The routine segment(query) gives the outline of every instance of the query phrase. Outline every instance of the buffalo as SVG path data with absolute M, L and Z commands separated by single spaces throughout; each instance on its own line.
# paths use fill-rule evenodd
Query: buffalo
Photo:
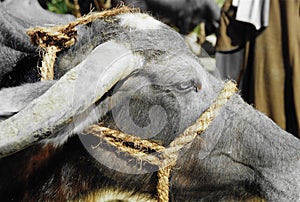
M 157 201 L 159 196 L 157 187 L 158 177 L 161 168 L 130 155 L 93 134 L 89 128 L 100 124 L 113 130 L 134 135 L 133 140 L 143 139 L 152 144 L 166 148 L 192 125 L 216 103 L 226 84 L 206 71 L 197 57 L 192 54 L 179 34 L 166 25 L 146 14 L 135 12 L 128 12 L 94 20 L 89 23 L 76 26 L 77 39 L 73 46 L 64 48 L 58 53 L 54 66 L 54 81 L 40 81 L 38 67 L 41 63 L 41 49 L 32 43 L 26 33 L 28 29 L 37 26 L 50 26 L 56 24 L 67 24 L 74 20 L 72 16 L 54 14 L 43 10 L 35 0 L 7 0 L 0 3 L 0 59 L 0 191 L 1 201 Z M 208 119 L 208 124 L 204 131 L 199 132 L 191 142 L 179 150 L 179 154 L 169 176 L 169 201 L 245 201 L 256 197 L 271 201 L 298 201 L 300 197 L 299 189 L 300 185 L 300 141 L 292 135 L 281 129 L 270 119 L 244 102 L 238 93 L 232 93 L 221 106 L 214 118 Z M 154 155 L 159 152 L 150 148 L 145 149 L 145 153 Z M 126 146 L 135 145 L 135 141 L 126 143 Z

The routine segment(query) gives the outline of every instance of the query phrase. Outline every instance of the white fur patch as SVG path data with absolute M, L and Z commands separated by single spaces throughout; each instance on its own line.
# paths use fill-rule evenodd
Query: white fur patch
M 119 201 L 136 202 L 145 201 L 150 202 L 154 202 L 158 201 L 156 200 L 149 195 L 143 194 L 135 194 L 131 192 L 123 191 L 119 190 L 108 189 L 104 190 L 101 190 L 94 192 L 83 198 L 78 201 L 85 201 L 104 202 Z
M 161 29 L 164 24 L 150 16 L 146 14 L 138 13 L 128 13 L 117 16 L 117 17 L 120 21 L 120 25 L 125 27 L 138 30 L 153 29 Z

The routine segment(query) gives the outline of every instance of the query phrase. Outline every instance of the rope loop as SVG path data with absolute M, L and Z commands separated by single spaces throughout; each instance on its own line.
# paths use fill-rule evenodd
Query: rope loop
M 102 139 L 122 152 L 124 152 L 137 159 L 155 165 L 159 167 L 158 173 L 157 194 L 157 198 L 159 202 L 165 202 L 169 201 L 169 181 L 172 169 L 176 164 L 179 153 L 181 149 L 191 143 L 199 135 L 208 128 L 210 124 L 218 114 L 221 109 L 226 103 L 238 90 L 235 83 L 228 81 L 224 86 L 223 90 L 220 93 L 213 104 L 201 115 L 199 119 L 171 142 L 168 147 L 164 147 L 158 144 L 148 140 L 144 140 L 129 134 L 128 134 L 99 125 L 95 124 L 90 126 L 85 130 L 85 134 L 91 134 Z M 147 151 L 157 151 L 160 155 L 156 156 L 152 155 Z M 129 142 L 132 144 L 124 144 Z

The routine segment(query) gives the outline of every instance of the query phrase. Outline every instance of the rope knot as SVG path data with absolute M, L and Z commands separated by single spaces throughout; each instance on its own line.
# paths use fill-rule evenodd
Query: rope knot
M 43 28 L 41 27 L 37 27 L 33 29 L 27 31 L 27 33 L 30 37 L 32 43 L 39 46 L 44 49 L 51 46 L 55 46 L 59 51 L 65 48 L 68 48 L 74 44 L 77 40 L 77 30 L 73 27 L 69 27 L 71 26 L 65 27 L 56 26 L 54 27 Z

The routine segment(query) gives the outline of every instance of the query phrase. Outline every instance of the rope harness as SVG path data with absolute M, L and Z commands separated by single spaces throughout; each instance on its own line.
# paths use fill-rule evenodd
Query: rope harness
M 199 135 L 204 131 L 205 131 L 224 105 L 237 90 L 236 84 L 230 81 L 228 81 L 213 104 L 206 110 L 194 124 L 190 126 L 170 143 L 168 147 L 164 147 L 158 144 L 148 140 L 141 139 L 132 135 L 127 134 L 99 125 L 90 125 L 85 131 L 86 133 L 91 134 L 105 141 L 119 150 L 141 161 L 147 162 L 151 164 L 159 167 L 158 173 L 157 196 L 159 202 L 165 202 L 169 201 L 169 180 L 172 169 L 175 166 L 180 150 L 189 144 Z M 159 153 L 159 155 L 155 155 L 148 154 L 148 150 L 153 150 Z
M 175 166 L 180 150 L 189 144 L 200 134 L 205 131 L 225 103 L 229 100 L 231 96 L 237 92 L 236 84 L 231 81 L 227 82 L 215 101 L 200 117 L 193 125 L 188 128 L 171 142 L 168 147 L 165 147 L 153 142 L 130 135 L 99 125 L 90 125 L 84 132 L 91 134 L 104 140 L 111 145 L 137 159 L 159 167 L 158 173 L 157 192 L 157 198 L 159 202 L 165 202 L 169 201 L 169 181 L 172 169 Z M 99 18 L 104 18 L 117 15 L 118 14 L 132 12 L 138 12 L 138 10 L 124 6 L 121 7 L 81 17 L 66 25 L 43 28 L 44 27 L 37 27 L 26 32 L 30 36 L 32 43 L 33 43 L 43 49 L 43 56 L 42 67 L 40 68 L 41 76 L 41 80 L 52 80 L 54 77 L 54 64 L 56 59 L 56 55 L 58 52 L 71 46 L 76 43 L 77 37 L 76 25 L 87 24 Z M 149 149 L 157 152 L 160 155 L 152 155 L 148 153 Z M 130 143 L 131 147 L 129 145 L 124 143 Z

